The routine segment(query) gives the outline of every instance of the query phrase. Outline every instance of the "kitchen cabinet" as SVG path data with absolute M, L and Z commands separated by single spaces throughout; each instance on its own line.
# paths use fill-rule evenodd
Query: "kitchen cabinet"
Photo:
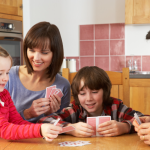
M 22 15 L 23 17 L 22 13 L 23 15 L 22 8 L 22 0 L 0 0 L 0 18 L 15 20 L 23 21 L 22 20 Z
M 146 114 L 150 115 L 150 79 L 130 79 L 130 107 L 143 113 Z
M 146 24 L 150 23 L 150 0 L 125 0 L 125 24 Z

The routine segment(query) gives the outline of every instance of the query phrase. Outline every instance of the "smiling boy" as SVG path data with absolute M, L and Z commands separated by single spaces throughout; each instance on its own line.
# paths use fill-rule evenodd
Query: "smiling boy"
M 135 132 L 132 123 L 135 111 L 138 115 L 139 116 L 143 116 L 143 114 L 137 111 L 133 110 L 125 105 L 123 103 L 121 100 L 111 97 L 110 96 L 111 87 L 112 87 L 110 80 L 106 72 L 103 70 L 95 66 L 90 66 L 92 67 L 85 67 L 79 70 L 75 77 L 74 78 L 71 86 L 74 99 L 74 101 L 68 106 L 70 107 L 65 108 L 59 113 L 53 113 L 55 114 L 40 119 L 39 122 L 50 122 L 51 119 L 55 119 L 60 118 L 59 124 L 70 126 L 71 125 L 77 128 L 73 131 L 68 132 L 65 134 L 70 134 L 74 136 L 81 137 L 89 137 L 93 135 L 94 131 L 92 127 L 93 126 L 88 125 L 86 122 L 87 117 L 106 116 L 111 116 L 112 121 L 108 121 L 99 125 L 97 130 L 101 135 L 106 136 L 115 136 L 127 133 L 130 133 Z

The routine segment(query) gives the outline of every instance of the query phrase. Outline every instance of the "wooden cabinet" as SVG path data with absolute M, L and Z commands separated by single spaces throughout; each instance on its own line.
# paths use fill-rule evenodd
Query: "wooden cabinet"
M 22 10 L 22 0 L 0 0 L 0 18 L 2 18 L 16 20 L 22 21 L 22 13 L 23 15 Z
M 130 107 L 143 113 L 146 114 L 150 115 L 150 79 L 130 79 Z
M 125 24 L 146 24 L 150 23 L 150 0 L 125 0 Z

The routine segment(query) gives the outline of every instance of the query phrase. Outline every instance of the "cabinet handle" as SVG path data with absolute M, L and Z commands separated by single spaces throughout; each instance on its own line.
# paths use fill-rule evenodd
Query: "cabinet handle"
M 20 5 L 19 9 L 20 8 L 23 9 L 23 5 L 24 4 Z

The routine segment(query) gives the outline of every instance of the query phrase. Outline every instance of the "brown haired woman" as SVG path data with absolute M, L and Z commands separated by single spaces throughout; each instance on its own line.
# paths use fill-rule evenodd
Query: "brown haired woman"
M 10 71 L 9 77 L 9 81 L 5 87 L 9 92 L 16 107 L 18 112 L 20 113 L 23 118 L 31 122 L 36 122 L 40 118 L 50 114 L 57 111 L 60 112 L 64 108 L 68 106 L 70 102 L 70 85 L 68 81 L 64 78 L 58 74 L 60 68 L 64 57 L 62 39 L 58 28 L 54 25 L 47 22 L 39 22 L 32 27 L 28 32 L 24 40 L 24 55 L 26 66 L 13 66 Z M 54 95 L 49 98 L 45 98 L 46 91 L 46 87 L 53 86 L 51 85 L 56 85 L 56 89 L 57 88 L 61 89 L 63 96 L 61 99 L 58 95 Z

